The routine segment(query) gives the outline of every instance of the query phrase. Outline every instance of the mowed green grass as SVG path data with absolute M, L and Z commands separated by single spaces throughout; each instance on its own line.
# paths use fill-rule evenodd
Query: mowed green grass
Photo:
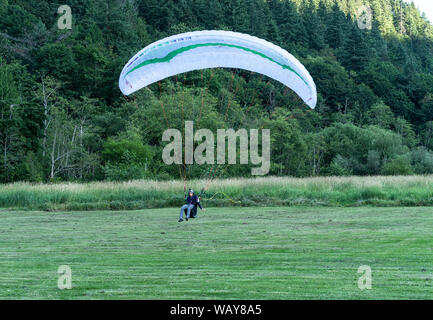
M 293 208 L 284 207 L 250 208 L 210 208 L 197 219 L 181 223 L 177 222 L 178 209 L 154 209 L 135 211 L 72 212 L 65 213 L 0 211 L 0 299 L 378 299 L 433 299 L 433 208 L 426 207 L 406 208 Z M 59 290 L 57 286 L 59 265 L 69 265 L 72 269 L 72 290 Z M 360 275 L 357 271 L 360 265 L 369 265 L 372 270 L 372 289 L 361 291 L 356 284 Z

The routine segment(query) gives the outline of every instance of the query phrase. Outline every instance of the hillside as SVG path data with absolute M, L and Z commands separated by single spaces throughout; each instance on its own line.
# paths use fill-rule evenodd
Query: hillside
M 69 0 L 73 19 L 72 29 L 59 30 L 57 23 L 59 2 L 43 0 L 0 0 L 0 182 L 29 181 L 78 181 L 180 178 L 178 167 L 165 165 L 161 159 L 161 132 L 167 128 L 162 116 L 162 105 L 171 127 L 181 127 L 179 100 L 187 118 L 203 113 L 203 123 L 211 129 L 219 127 L 250 128 L 272 128 L 272 158 L 271 175 L 280 176 L 433 174 L 433 27 L 413 5 L 399 0 L 350 1 L 346 0 L 193 0 L 183 1 L 161 0 Z M 275 43 L 299 58 L 311 73 L 318 87 L 319 101 L 316 110 L 311 111 L 293 94 L 274 81 L 240 70 L 206 70 L 168 79 L 126 98 L 118 88 L 118 78 L 124 64 L 139 50 L 150 43 L 166 36 L 187 31 L 206 29 L 220 29 L 248 33 Z M 219 170 L 214 176 L 223 177 L 248 176 L 250 171 L 246 166 L 235 165 Z M 359 9 L 364 3 L 372 9 L 372 28 L 360 28 Z M 209 168 L 194 166 L 180 176 L 198 179 L 209 175 Z

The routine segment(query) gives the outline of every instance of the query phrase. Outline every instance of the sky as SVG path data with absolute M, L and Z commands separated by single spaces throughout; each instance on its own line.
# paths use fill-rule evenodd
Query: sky
M 406 0 L 406 2 L 410 2 L 409 3 L 413 1 L 415 4 L 420 10 L 421 11 L 425 13 L 432 24 L 433 24 L 433 0 Z

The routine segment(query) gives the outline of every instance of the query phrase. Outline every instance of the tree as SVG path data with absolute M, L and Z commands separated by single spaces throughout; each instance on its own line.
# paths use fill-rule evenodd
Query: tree
M 364 39 L 363 31 L 356 26 L 351 26 L 346 37 L 342 46 L 341 50 L 339 50 L 339 59 L 344 67 L 347 69 L 357 71 L 361 71 L 367 63 L 368 59 L 369 51 L 365 40 Z
M 433 121 L 430 121 L 426 122 L 422 129 L 421 134 L 421 141 L 422 145 L 429 149 L 429 150 L 433 150 Z
M 304 11 L 303 15 L 303 19 L 305 31 L 308 38 L 309 44 L 309 48 L 316 50 L 320 50 L 324 49 L 326 45 L 323 31 L 324 27 L 321 21 L 321 17 L 316 14 L 312 6 L 308 6 Z
M 42 151 L 42 155 L 45 157 L 49 152 L 48 151 L 47 141 L 48 131 L 52 123 L 52 116 L 53 118 L 52 110 L 56 105 L 59 101 L 58 90 L 60 89 L 61 83 L 57 81 L 51 77 L 41 77 L 36 90 L 34 94 L 37 101 L 42 105 L 44 118 L 43 121 Z
M 386 175 L 408 175 L 413 174 L 413 170 L 410 162 L 410 158 L 407 156 L 400 156 L 386 163 L 385 164 L 383 168 L 383 174 Z
M 1 154 L 0 169 L 0 180 L 4 182 L 9 182 L 20 177 L 16 177 L 16 167 L 21 161 L 25 153 L 23 149 L 25 141 L 21 130 L 23 125 L 22 116 L 22 106 L 23 102 L 17 87 L 14 75 L 19 69 L 19 65 L 9 65 L 0 59 L 0 150 Z
M 402 138 L 403 143 L 410 148 L 412 148 L 418 143 L 415 132 L 414 131 L 411 124 L 406 120 L 402 118 L 398 117 L 394 122 L 394 129 Z
M 152 156 L 150 148 L 142 143 L 142 140 L 136 132 L 128 132 L 125 136 L 107 140 L 104 145 L 104 149 L 102 153 L 105 163 L 104 170 L 106 179 L 119 181 L 119 180 L 142 179 L 149 176 L 149 170 L 148 166 Z
M 385 105 L 382 101 L 372 106 L 371 108 L 367 113 L 367 120 L 368 124 L 375 125 L 382 128 L 386 129 L 390 129 L 392 124 L 395 122 L 394 114 L 392 112 L 389 106 Z
M 330 47 L 336 49 L 341 47 L 344 42 L 344 39 L 347 27 L 347 22 L 346 18 L 344 14 L 340 9 L 337 3 L 333 4 L 331 13 L 328 16 L 330 17 L 326 21 L 327 30 L 325 36 L 325 38 Z
M 433 152 L 430 151 L 423 147 L 419 147 L 411 151 L 411 164 L 415 173 L 418 174 L 432 174 L 433 172 Z
M 296 119 L 289 119 L 287 113 L 280 109 L 273 113 L 275 118 L 266 120 L 263 127 L 271 130 L 272 161 L 274 166 L 274 170 L 271 170 L 271 174 L 299 176 L 305 174 L 305 160 L 307 157 L 307 147 Z
M 353 93 L 355 85 L 346 70 L 336 61 L 329 58 L 316 57 L 318 58 L 308 58 L 305 63 L 306 66 L 312 75 L 314 79 L 319 92 L 324 98 L 324 103 L 327 108 L 326 112 L 339 112 L 346 113 L 352 102 L 352 98 L 358 98 Z

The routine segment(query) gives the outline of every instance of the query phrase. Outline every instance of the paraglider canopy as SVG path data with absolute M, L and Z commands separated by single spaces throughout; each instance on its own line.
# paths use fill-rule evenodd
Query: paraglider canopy
M 138 52 L 124 67 L 119 80 L 119 87 L 123 94 L 128 95 L 146 86 L 171 76 L 195 70 L 220 67 L 227 68 L 239 68 L 262 74 L 278 81 L 296 92 L 309 107 L 314 109 L 317 102 L 317 92 L 313 79 L 305 68 L 298 60 L 285 50 L 267 41 L 245 34 L 227 31 L 195 31 L 172 36 L 153 43 Z

